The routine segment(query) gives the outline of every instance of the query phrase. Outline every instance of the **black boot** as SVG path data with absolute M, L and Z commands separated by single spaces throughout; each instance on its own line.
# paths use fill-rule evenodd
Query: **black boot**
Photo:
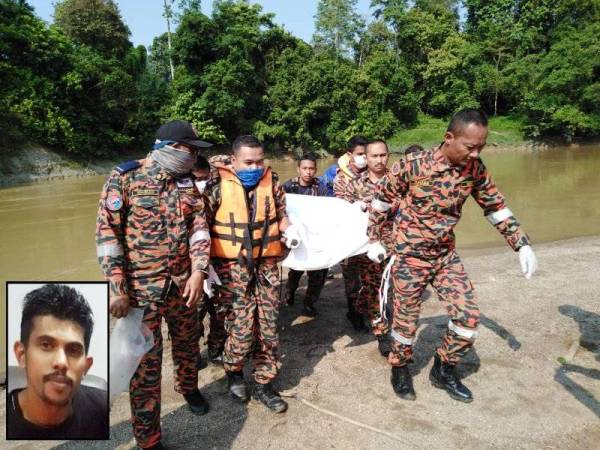
M 229 392 L 231 397 L 244 403 L 246 403 L 249 399 L 248 391 L 244 380 L 242 371 L 232 372 L 227 371 L 228 385 Z
M 365 325 L 362 315 L 352 308 L 347 312 L 346 316 L 352 325 L 355 331 L 367 331 L 368 329 Z
M 387 358 L 392 349 L 391 344 L 389 337 L 390 336 L 386 333 L 387 334 L 382 334 L 377 336 L 378 344 L 378 348 L 380 352 L 381 355 Z
M 434 386 L 444 390 L 454 399 L 462 402 L 469 403 L 473 401 L 472 393 L 467 387 L 462 384 L 456 373 L 454 365 L 442 362 L 439 356 L 436 353 L 434 360 L 434 364 L 430 372 L 430 380 Z
M 213 364 L 218 364 L 222 365 L 223 363 L 223 359 L 222 352 L 223 354 L 223 349 L 209 347 L 208 350 L 208 356 L 210 360 Z
M 303 309 L 303 313 L 305 316 L 312 317 L 316 317 L 318 314 L 318 312 L 315 307 L 311 304 L 309 304 L 305 303 Z
M 253 392 L 253 397 L 262 403 L 274 412 L 281 413 L 287 411 L 288 405 L 279 395 L 272 387 L 271 383 L 264 384 L 256 383 L 255 384 Z
M 192 413 L 198 415 L 202 415 L 206 414 L 209 410 L 209 405 L 208 403 L 197 389 L 189 394 L 184 394 L 184 397 Z
M 405 400 L 415 400 L 416 396 L 413 385 L 412 377 L 410 373 L 407 364 L 403 366 L 397 367 L 396 366 L 392 367 L 391 381 L 394 391 L 397 395 L 399 397 Z

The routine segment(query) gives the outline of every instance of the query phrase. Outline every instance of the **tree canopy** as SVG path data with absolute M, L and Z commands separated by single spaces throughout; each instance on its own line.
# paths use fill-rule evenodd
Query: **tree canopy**
M 173 23 L 170 49 L 167 34 L 158 35 L 148 49 L 131 45 L 130 32 L 113 0 L 61 0 L 55 4 L 54 24 L 45 25 L 25 0 L 0 0 L 0 119 L 2 146 L 15 139 L 31 140 L 81 156 L 114 154 L 130 148 L 150 145 L 153 132 L 165 119 L 191 120 L 205 139 L 226 145 L 238 134 L 255 133 L 272 148 L 285 151 L 297 148 L 336 151 L 354 134 L 388 139 L 401 129 L 415 126 L 421 114 L 445 118 L 461 107 L 480 107 L 491 115 L 512 115 L 521 117 L 526 135 L 535 138 L 558 137 L 568 140 L 580 137 L 594 137 L 600 135 L 600 0 L 444 0 L 371 0 L 371 18 L 358 16 L 355 0 L 319 0 L 315 22 L 315 33 L 310 44 L 298 39 L 276 23 L 276 18 L 248 0 L 216 0 L 210 17 L 203 13 L 198 0 L 168 1 Z M 175 70 L 171 77 L 170 60 Z

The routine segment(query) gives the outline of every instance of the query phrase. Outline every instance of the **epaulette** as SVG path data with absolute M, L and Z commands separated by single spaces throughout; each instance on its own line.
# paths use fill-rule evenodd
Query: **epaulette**
M 128 161 L 121 164 L 116 167 L 116 169 L 121 175 L 135 169 L 139 168 L 142 164 L 137 160 L 131 160 L 133 161 Z

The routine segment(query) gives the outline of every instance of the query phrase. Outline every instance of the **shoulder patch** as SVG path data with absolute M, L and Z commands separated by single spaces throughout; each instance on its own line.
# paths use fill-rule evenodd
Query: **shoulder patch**
M 392 166 L 390 172 L 391 170 L 392 175 L 396 176 L 400 174 L 401 168 L 400 164 L 397 160 Z
M 116 169 L 119 173 L 119 174 L 123 174 L 135 169 L 139 168 L 142 164 L 137 160 L 133 160 L 131 161 L 125 162 L 117 166 Z

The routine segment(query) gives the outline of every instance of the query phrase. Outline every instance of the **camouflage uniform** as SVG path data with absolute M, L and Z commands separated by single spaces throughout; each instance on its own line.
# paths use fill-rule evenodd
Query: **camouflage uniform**
M 129 295 L 131 306 L 145 308 L 143 322 L 154 332 L 154 346 L 143 358 L 131 381 L 130 395 L 134 436 L 140 447 L 149 447 L 160 441 L 160 398 L 162 351 L 161 319 L 165 318 L 172 341 L 172 354 L 175 367 L 175 391 L 185 395 L 197 390 L 198 318 L 196 309 L 186 307 L 181 295 L 191 271 L 205 271 L 208 265 L 210 244 L 207 224 L 204 217 L 204 203 L 190 178 L 174 179 L 157 164 L 149 155 L 146 159 L 123 164 L 111 173 L 103 189 L 99 205 L 96 233 L 97 252 L 102 271 L 109 282 L 111 296 Z
M 308 284 L 304 300 L 304 304 L 308 306 L 313 306 L 320 296 L 321 291 L 326 280 L 328 269 L 307 271 L 308 280 Z M 327 196 L 327 186 L 315 177 L 312 186 L 301 186 L 299 180 L 298 176 L 284 183 L 282 187 L 286 193 L 316 196 Z M 290 269 L 288 275 L 287 286 L 286 286 L 288 298 L 293 299 L 301 278 L 304 272 Z
M 254 377 L 257 383 L 267 384 L 276 377 L 281 365 L 278 354 L 278 339 L 277 323 L 280 306 L 279 294 L 280 276 L 277 258 L 261 258 L 254 261 L 254 266 L 251 270 L 245 261 L 220 258 L 212 258 L 211 263 L 221 280 L 222 286 L 218 286 L 216 300 L 216 314 L 225 318 L 225 328 L 227 335 L 223 355 L 223 364 L 226 371 L 234 372 L 243 370 L 245 357 L 252 353 L 254 361 Z M 205 198 L 207 202 L 207 216 L 210 223 L 214 221 L 215 214 L 221 203 L 220 179 L 217 172 L 211 178 L 205 190 Z M 273 171 L 273 196 L 276 208 L 277 218 L 279 222 L 286 217 L 285 193 L 279 183 L 277 175 Z M 253 205 L 254 190 L 247 192 L 249 206 Z M 217 160 L 227 164 L 227 158 L 219 156 Z M 254 216 L 249 210 L 249 217 Z
M 393 202 L 400 200 L 394 226 L 396 244 L 393 253 L 396 257 L 392 270 L 394 290 L 394 317 L 391 335 L 394 339 L 393 349 L 388 361 L 395 366 L 403 366 L 412 359 L 412 344 L 416 333 L 421 304 L 421 295 L 427 284 L 432 284 L 446 308 L 450 319 L 445 337 L 437 352 L 443 362 L 455 364 L 465 355 L 474 342 L 479 318 L 479 311 L 474 295 L 472 285 L 455 250 L 454 228 L 460 219 L 464 202 L 471 195 L 484 211 L 484 215 L 498 230 L 514 250 L 529 244 L 528 238 L 505 205 L 504 196 L 498 191 L 481 159 L 471 160 L 464 166 L 450 166 L 439 147 L 407 155 L 405 159 L 394 164 L 390 173 L 378 183 L 376 196 L 377 204 L 373 206 L 370 216 L 368 233 L 371 241 L 382 240 L 381 228 L 388 216 L 388 210 Z
M 358 265 L 356 263 L 356 257 L 351 257 L 341 262 L 342 273 L 344 281 L 345 293 L 347 301 L 348 311 L 350 313 L 356 313 L 355 307 L 358 297 L 361 285 L 360 282 L 360 274 Z M 334 195 L 339 198 L 343 198 L 347 189 L 348 184 L 352 179 L 340 169 L 339 168 L 333 184 Z
M 379 308 L 379 290 L 384 269 L 386 263 L 374 263 L 365 254 L 351 257 L 352 265 L 356 265 L 359 273 L 360 289 L 355 300 L 354 306 L 356 311 L 369 319 L 373 333 L 379 335 L 386 333 L 387 329 L 386 323 L 381 316 Z M 371 204 L 378 183 L 371 181 L 367 171 L 345 184 L 345 190 L 340 194 L 343 199 L 351 203 L 361 201 L 367 206 L 367 211 L 371 211 Z M 393 238 L 392 230 L 394 209 L 389 209 L 387 218 L 382 227 L 382 241 L 386 248 L 390 249 Z

